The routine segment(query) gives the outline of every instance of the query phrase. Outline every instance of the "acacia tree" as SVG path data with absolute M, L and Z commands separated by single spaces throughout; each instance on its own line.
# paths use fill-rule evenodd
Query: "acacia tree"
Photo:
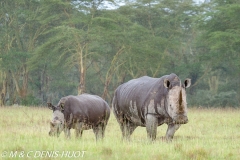
M 239 54 L 240 50 L 239 48 L 240 42 L 240 23 L 238 15 L 240 11 L 240 2 L 233 0 L 215 0 L 205 6 L 205 12 L 200 18 L 198 22 L 198 26 L 201 33 L 196 46 L 200 61 L 205 64 L 209 64 L 209 69 L 206 73 L 203 79 L 208 87 L 205 89 L 208 97 L 204 97 L 209 100 L 204 100 L 206 103 L 203 105 L 228 106 L 236 106 L 240 104 L 239 92 L 240 84 L 239 80 L 240 66 L 240 58 Z
M 0 51 L 1 61 L 1 68 L 2 82 L 1 93 L 2 105 L 6 99 L 10 99 L 11 103 L 19 103 L 18 98 L 23 99 L 28 95 L 28 91 L 29 71 L 27 61 L 36 46 L 39 37 L 46 28 L 44 24 L 42 26 L 37 23 L 36 18 L 39 14 L 39 10 L 38 1 L 17 0 L 9 1 L 5 0 L 0 2 L 0 21 L 1 25 L 0 29 L 1 39 Z M 5 96 L 8 92 L 8 97 Z
M 93 1 L 71 1 L 67 1 L 63 2 L 58 0 L 58 3 L 46 2 L 42 5 L 46 5 L 45 11 L 42 12 L 46 14 L 41 17 L 42 21 L 48 18 L 48 22 L 52 23 L 51 29 L 46 32 L 47 37 L 46 42 L 41 45 L 35 52 L 35 60 L 40 56 L 48 56 L 48 54 L 55 54 L 59 59 L 57 63 L 62 62 L 70 68 L 74 67 L 78 68 L 79 75 L 79 79 L 78 94 L 84 93 L 86 89 L 86 74 L 87 70 L 92 64 L 94 55 L 100 54 L 96 47 L 100 46 L 102 39 L 107 36 L 102 34 L 102 27 L 98 24 L 94 22 L 99 21 L 104 21 L 107 23 L 109 19 L 102 17 L 100 13 L 104 2 L 112 2 L 110 1 L 97 0 Z M 52 7 L 56 9 L 55 13 L 48 17 L 50 11 L 52 11 Z M 53 18 L 56 24 L 51 22 Z M 51 48 L 51 51 L 48 50 Z
M 112 94 L 117 84 L 114 83 L 114 78 L 117 73 L 117 71 L 121 66 L 125 64 L 124 60 L 122 58 L 126 53 L 129 48 L 128 40 L 129 36 L 127 33 L 129 29 L 128 29 L 132 24 L 128 18 L 121 15 L 118 11 L 114 10 L 102 10 L 99 14 L 93 21 L 95 28 L 98 32 L 98 36 L 97 40 L 92 48 L 96 52 L 90 57 L 93 61 L 93 67 L 96 73 L 96 76 L 99 77 L 103 86 L 102 90 L 102 97 L 105 99 L 111 100 Z M 109 86 L 112 93 L 109 92 Z
M 129 79 L 145 75 L 149 75 L 155 77 L 162 75 L 168 70 L 173 69 L 172 64 L 177 68 L 180 66 L 180 61 L 185 61 L 181 64 L 191 63 L 183 59 L 185 59 L 190 53 L 192 35 L 193 31 L 191 27 L 191 24 L 197 14 L 197 7 L 190 2 L 179 2 L 171 1 L 171 3 L 167 3 L 168 1 L 155 2 L 155 1 L 148 2 L 144 1 L 138 1 L 135 3 L 130 3 L 117 9 L 113 12 L 109 11 L 110 14 L 98 19 L 97 24 L 100 26 L 107 24 L 108 32 L 104 32 L 104 28 L 101 28 L 101 32 L 106 35 L 104 39 L 105 43 L 111 44 L 113 43 L 120 48 L 123 46 L 124 50 L 116 50 L 121 52 L 120 56 L 112 59 L 111 64 L 106 75 L 106 80 L 100 76 L 104 74 L 99 74 L 102 82 L 105 81 L 103 97 L 105 97 L 107 92 L 110 81 L 111 81 L 111 89 L 113 92 L 118 85 Z M 114 37 L 110 41 L 106 41 L 106 37 Z M 104 73 L 97 67 L 96 66 L 98 73 Z M 105 44 L 105 52 L 109 50 Z M 113 34 L 109 34 L 110 31 L 115 33 Z M 118 24 L 113 27 L 111 26 L 114 24 Z M 100 66 L 100 64 L 97 63 L 97 66 Z M 116 18 L 109 18 L 112 16 Z M 168 65 L 170 61 L 171 65 Z
M 157 1 L 151 0 L 145 1 L 139 0 L 131 3 L 127 3 L 127 5 L 120 8 L 119 12 L 130 19 L 135 25 L 130 26 L 128 32 L 129 36 L 128 43 L 131 49 L 128 52 L 126 58 L 128 63 L 125 64 L 125 69 L 132 78 L 135 78 L 146 74 L 155 77 L 157 77 L 179 67 L 179 65 L 183 64 L 189 63 L 186 57 L 191 56 L 191 51 L 192 41 L 194 38 L 194 31 L 192 26 L 194 19 L 198 13 L 198 6 L 195 6 L 193 1 L 185 1 L 165 0 Z

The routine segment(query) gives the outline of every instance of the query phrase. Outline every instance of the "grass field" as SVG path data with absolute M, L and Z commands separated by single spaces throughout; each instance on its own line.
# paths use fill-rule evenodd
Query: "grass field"
M 163 140 L 168 125 L 163 125 L 158 127 L 157 140 L 153 143 L 148 141 L 145 128 L 139 127 L 134 131 L 130 142 L 122 141 L 120 129 L 112 113 L 106 130 L 106 135 L 104 141 L 96 143 L 92 130 L 83 131 L 83 139 L 75 139 L 74 134 L 74 130 L 71 130 L 71 140 L 66 140 L 63 132 L 59 138 L 48 136 L 49 127 L 52 111 L 46 108 L 34 107 L 2 107 L 0 110 L 0 159 L 58 159 L 70 159 L 70 157 L 74 159 L 98 160 L 115 159 L 124 160 L 128 159 L 139 160 L 160 160 L 171 159 L 175 160 L 184 159 L 217 159 L 240 159 L 240 109 L 202 109 L 190 108 L 188 112 L 189 123 L 181 126 L 179 130 L 175 133 L 174 140 L 170 143 Z

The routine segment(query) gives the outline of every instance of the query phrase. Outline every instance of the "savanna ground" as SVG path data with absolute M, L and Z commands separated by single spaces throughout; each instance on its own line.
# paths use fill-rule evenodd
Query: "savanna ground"
M 174 160 L 185 159 L 240 159 L 240 109 L 235 109 L 231 108 L 225 109 L 204 109 L 190 108 L 188 112 L 189 123 L 181 126 L 179 130 L 175 134 L 173 142 L 166 142 L 163 137 L 167 129 L 167 125 L 158 126 L 157 140 L 153 143 L 148 141 L 145 128 L 139 127 L 134 131 L 130 142 L 122 141 L 120 129 L 112 113 L 107 127 L 104 141 L 96 143 L 92 130 L 84 131 L 82 139 L 75 139 L 74 134 L 74 130 L 71 130 L 71 140 L 66 140 L 62 132 L 59 138 L 48 136 L 49 128 L 49 123 L 52 113 L 49 109 L 41 107 L 0 107 L 0 155 L 2 159 L 70 159 L 70 157 L 74 159 L 95 160 L 115 159 L 124 160 L 128 159 L 147 160 L 176 159 Z

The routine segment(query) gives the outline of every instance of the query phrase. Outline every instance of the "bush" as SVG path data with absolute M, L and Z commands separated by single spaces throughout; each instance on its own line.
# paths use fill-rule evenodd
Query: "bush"
M 237 94 L 236 92 L 232 90 L 230 91 L 220 92 L 216 94 L 215 94 L 208 90 L 199 90 L 193 95 L 188 95 L 188 100 L 189 106 L 195 106 L 212 107 L 236 107 L 240 104 L 237 103 L 239 103 L 237 99 Z
M 26 97 L 21 100 L 21 105 L 28 106 L 36 106 L 40 104 L 41 102 L 41 101 L 32 95 L 27 95 Z

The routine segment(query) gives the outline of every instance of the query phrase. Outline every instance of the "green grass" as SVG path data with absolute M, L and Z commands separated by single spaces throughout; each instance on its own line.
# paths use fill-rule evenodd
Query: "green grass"
M 50 122 L 52 111 L 46 108 L 30 107 L 1 107 L 0 112 L 0 159 L 41 159 L 47 160 L 52 159 L 65 159 L 75 153 L 76 159 L 96 160 L 117 159 L 121 160 L 132 159 L 144 160 L 179 159 L 194 159 L 198 160 L 207 159 L 240 159 L 240 109 L 201 109 L 191 108 L 188 113 L 189 123 L 181 126 L 179 130 L 175 134 L 173 142 L 164 141 L 164 136 L 168 125 L 163 125 L 158 128 L 157 138 L 155 142 L 151 143 L 147 139 L 146 129 L 142 127 L 138 127 L 133 134 L 130 142 L 122 141 L 120 129 L 112 113 L 106 130 L 106 135 L 104 141 L 96 143 L 92 130 L 83 131 L 83 139 L 75 139 L 74 130 L 71 130 L 71 140 L 66 140 L 62 132 L 59 138 L 48 136 Z M 54 158 L 53 154 L 50 158 L 43 151 L 54 152 L 59 154 Z M 16 157 L 10 158 L 11 154 L 16 153 Z M 83 151 L 85 151 L 84 156 L 78 156 Z M 1 157 L 6 151 L 6 157 Z M 66 155 L 68 151 L 72 154 Z M 30 158 L 27 157 L 27 153 L 29 153 Z M 40 158 L 40 153 L 44 154 Z M 66 154 L 62 156 L 63 152 Z

